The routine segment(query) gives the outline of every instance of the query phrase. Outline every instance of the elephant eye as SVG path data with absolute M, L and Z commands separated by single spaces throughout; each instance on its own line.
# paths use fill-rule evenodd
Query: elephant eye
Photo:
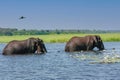
M 40 40 L 40 42 L 43 42 L 43 40 Z

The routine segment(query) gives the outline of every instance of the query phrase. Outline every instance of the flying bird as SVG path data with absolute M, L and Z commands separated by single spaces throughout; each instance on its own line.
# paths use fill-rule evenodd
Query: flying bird
M 18 19 L 23 19 L 27 17 L 22 16 Z

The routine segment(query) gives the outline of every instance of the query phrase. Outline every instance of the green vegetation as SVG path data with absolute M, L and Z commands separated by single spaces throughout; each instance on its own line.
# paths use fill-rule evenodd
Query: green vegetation
M 21 30 L 8 28 L 0 28 L 0 43 L 4 43 L 8 42 L 12 40 L 22 40 L 26 39 L 30 37 L 34 37 L 38 38 L 37 37 L 44 40 L 44 42 L 50 43 L 61 42 L 61 43 L 63 42 L 67 42 L 71 37 L 76 36 L 82 36 L 80 37 L 87 35 L 100 35 L 103 41 L 108 41 L 106 42 L 110 41 L 108 42 L 113 41 L 120 41 L 120 37 L 119 34 L 120 36 L 120 31 L 118 30 L 110 30 L 112 31 L 108 30 L 110 31 L 98 30 L 24 30 L 26 29 Z
M 111 31 L 112 30 L 107 31 L 103 30 L 56 30 L 58 29 L 54 30 L 24 30 L 26 29 L 19 30 L 15 28 L 16 29 L 12 28 L 14 29 L 8 28 L 0 28 L 0 36 L 7 36 L 20 35 L 49 35 L 53 34 L 51 35 L 56 34 L 96 34 L 100 33 L 98 34 L 105 33 L 116 33 L 120 32 L 119 30 L 115 30 Z
M 46 42 L 49 43 L 62 42 L 60 43 L 68 41 L 71 37 L 76 36 L 82 36 L 80 37 L 87 35 L 100 35 L 102 39 L 102 40 L 106 42 L 107 40 L 107 42 L 114 41 L 120 41 L 120 35 L 119 37 L 120 33 L 104 33 L 102 34 L 58 34 L 44 35 L 21 35 L 7 36 L 0 36 L 0 43 L 4 43 L 8 42 L 12 40 L 22 40 L 26 39 L 30 37 L 34 37 L 43 39 L 45 43 Z

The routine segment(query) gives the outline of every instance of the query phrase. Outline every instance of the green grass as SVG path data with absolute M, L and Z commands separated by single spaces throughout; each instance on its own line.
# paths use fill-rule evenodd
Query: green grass
M 50 43 L 54 43 L 58 42 L 62 43 L 68 41 L 71 37 L 76 36 L 80 36 L 91 35 L 95 35 L 95 34 L 62 34 L 56 35 L 58 34 L 53 34 L 51 35 L 23 35 L 9 36 L 0 36 L 0 43 L 6 43 L 12 40 L 23 40 L 28 38 L 31 37 L 39 38 L 44 40 L 44 42 Z M 97 34 L 96 35 L 100 35 L 102 39 L 104 42 L 108 42 L 113 41 L 111 42 L 120 41 L 120 35 L 119 37 L 120 33 L 105 33 L 107 34 L 103 33 L 105 34 Z

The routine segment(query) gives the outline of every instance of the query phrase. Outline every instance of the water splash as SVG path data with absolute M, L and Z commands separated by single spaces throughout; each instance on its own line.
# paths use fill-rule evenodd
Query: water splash
M 93 62 L 96 63 L 105 64 L 116 63 L 120 63 L 120 55 L 116 54 L 108 55 L 110 54 L 106 55 L 100 60 Z
M 89 61 L 90 64 L 97 64 L 95 63 L 102 64 L 107 64 L 116 63 L 120 63 L 120 51 L 118 50 L 119 51 L 115 50 L 105 50 L 101 52 L 97 51 L 98 52 L 85 52 L 73 53 L 71 56 L 76 59 L 78 60 L 85 61 Z

